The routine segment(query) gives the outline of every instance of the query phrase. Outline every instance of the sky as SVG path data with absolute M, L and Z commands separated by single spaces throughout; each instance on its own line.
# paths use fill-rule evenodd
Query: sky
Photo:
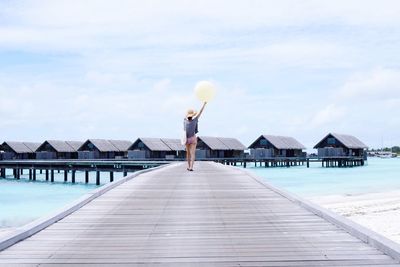
M 216 97 L 207 106 L 199 122 L 199 135 L 235 137 L 248 145 L 262 134 L 293 136 L 310 149 L 329 132 L 335 132 L 355 135 L 371 148 L 400 145 L 400 1 L 394 0 L 352 0 L 318 1 L 314 0 L 248 1 L 164 1 L 96 0 L 76 1 L 66 0 L 16 1 L 0 0 L 0 140 L 35 141 L 41 142 L 47 139 L 80 140 L 99 138 L 135 140 L 139 137 L 161 137 L 180 138 L 183 118 L 188 108 L 200 109 L 201 103 L 195 98 L 194 87 L 198 81 L 209 80 L 216 85 Z

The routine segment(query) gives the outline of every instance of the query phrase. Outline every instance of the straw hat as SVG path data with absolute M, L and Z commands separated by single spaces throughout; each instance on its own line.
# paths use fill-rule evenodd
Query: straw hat
M 190 109 L 187 111 L 186 118 L 193 117 L 198 114 L 197 113 L 195 110 L 191 109 Z

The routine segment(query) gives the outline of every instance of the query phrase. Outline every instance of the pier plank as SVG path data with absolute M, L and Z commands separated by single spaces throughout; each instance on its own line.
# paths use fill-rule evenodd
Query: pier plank
M 214 266 L 218 267 L 231 266 L 382 266 L 390 267 L 400 266 L 397 261 L 279 194 L 237 169 L 209 162 L 199 162 L 194 172 L 188 172 L 183 164 L 176 164 L 140 175 L 102 195 L 75 212 L 40 232 L 0 252 L 0 266 L 95 266 Z

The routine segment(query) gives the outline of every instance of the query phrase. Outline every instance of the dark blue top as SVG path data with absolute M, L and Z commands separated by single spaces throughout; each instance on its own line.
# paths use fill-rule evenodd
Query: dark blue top
M 198 131 L 198 119 L 197 117 L 191 120 L 185 119 L 184 120 L 184 125 L 186 133 L 187 138 L 193 137 Z

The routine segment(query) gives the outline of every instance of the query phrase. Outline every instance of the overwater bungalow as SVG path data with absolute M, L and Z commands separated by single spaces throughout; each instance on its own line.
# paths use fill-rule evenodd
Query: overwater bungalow
M 78 159 L 78 151 L 79 147 L 84 143 L 80 141 L 71 141 L 51 140 L 47 140 L 41 144 L 39 148 L 36 151 L 36 159 Z
M 185 147 L 181 144 L 179 139 L 157 138 L 145 138 L 141 137 L 136 140 L 128 149 L 128 159 L 166 159 L 183 158 L 184 156 Z
M 31 159 L 35 159 L 35 152 L 37 148 L 41 145 L 41 143 L 31 142 L 24 142 L 8 141 L 4 141 L 1 146 L 1 150 L 3 151 L 2 155 L 2 159 L 5 160 L 12 160 Z
M 368 147 L 364 143 L 354 136 L 345 134 L 329 133 L 318 143 L 313 147 L 318 150 L 318 158 L 322 159 L 329 158 L 361 158 L 365 160 L 367 159 L 367 154 L 366 150 Z
M 211 158 L 244 158 L 244 150 L 246 150 L 246 146 L 245 146 L 238 140 L 234 138 L 219 137 L 199 136 L 198 141 L 196 153 L 196 157 L 200 159 Z
M 122 158 L 127 155 L 127 148 L 132 144 L 131 141 L 125 140 L 118 140 L 96 139 L 89 139 L 82 144 L 78 150 L 78 159 L 109 159 Z
M 261 135 L 249 146 L 251 158 L 256 159 L 263 159 L 286 158 L 306 158 L 306 152 L 303 151 L 306 147 L 293 137 L 284 136 L 266 135 Z

